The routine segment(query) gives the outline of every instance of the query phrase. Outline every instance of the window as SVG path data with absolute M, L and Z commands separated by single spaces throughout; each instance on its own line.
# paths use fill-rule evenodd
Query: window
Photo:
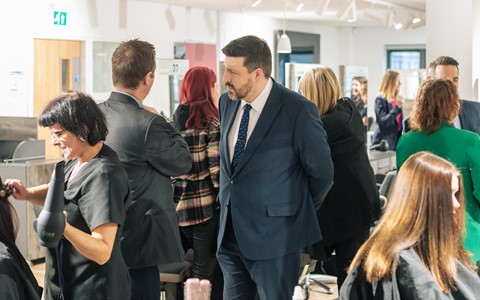
M 387 47 L 387 68 L 395 70 L 422 69 L 426 68 L 426 56 L 426 52 L 424 48 L 398 49 L 392 48 Z

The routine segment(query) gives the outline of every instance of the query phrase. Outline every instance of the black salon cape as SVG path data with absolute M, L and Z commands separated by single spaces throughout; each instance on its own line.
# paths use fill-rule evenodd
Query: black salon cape
M 367 300 L 372 299 L 377 300 L 412 300 L 419 299 L 423 300 L 430 299 L 455 299 L 476 300 L 480 299 L 480 277 L 475 273 L 467 268 L 463 265 L 457 262 L 458 276 L 455 282 L 457 290 L 447 294 L 443 293 L 431 274 L 423 264 L 417 254 L 412 249 L 400 251 L 400 258 L 398 267 L 394 273 L 391 281 L 384 280 L 376 284 L 371 284 L 367 282 L 362 271 L 357 267 L 354 271 L 349 274 L 340 291 L 340 300 Z
M 40 300 L 41 298 L 42 291 L 28 265 L 23 257 L 17 249 L 13 247 L 8 247 L 0 238 L 0 299 L 17 300 Z

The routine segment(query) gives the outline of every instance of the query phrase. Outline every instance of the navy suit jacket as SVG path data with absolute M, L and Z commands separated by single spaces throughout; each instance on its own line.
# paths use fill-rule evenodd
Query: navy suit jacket
M 234 149 L 228 149 L 228 135 L 241 102 L 231 100 L 226 93 L 222 95 L 219 102 L 221 125 L 220 160 L 221 167 L 219 200 L 221 207 L 220 225 L 218 241 L 220 247 L 224 233 L 228 210 L 230 210 L 236 238 L 243 255 L 248 259 L 259 260 L 277 258 L 301 249 L 322 239 L 315 209 L 321 205 L 332 184 L 333 176 L 333 167 L 326 135 L 316 107 L 302 96 L 274 82 L 266 103 L 255 127 L 248 141 L 243 155 L 234 173 L 232 174 L 230 152 Z
M 461 100 L 461 109 L 459 115 L 459 119 L 462 129 L 468 130 L 476 133 L 480 135 L 480 102 L 465 100 Z M 409 121 L 409 116 L 403 120 L 403 124 L 404 132 L 408 132 L 410 130 Z

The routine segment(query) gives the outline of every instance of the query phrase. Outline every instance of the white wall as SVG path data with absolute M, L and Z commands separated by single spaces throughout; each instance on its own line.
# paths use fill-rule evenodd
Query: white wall
M 209 30 L 211 24 L 205 19 L 205 10 L 172 6 L 172 12 L 176 20 L 176 25 L 174 29 L 169 29 L 165 16 L 166 5 L 147 1 L 124 1 L 128 4 L 125 28 L 120 27 L 119 0 L 104 0 L 98 1 L 80 0 L 67 2 L 60 0 L 18 0 L 9 2 L 9 5 L 0 11 L 0 27 L 2 31 L 4 41 L 0 58 L 0 115 L 7 116 L 33 116 L 33 39 L 38 38 L 74 40 L 82 40 L 86 42 L 86 86 L 87 92 L 91 92 L 92 88 L 91 45 L 93 41 L 110 41 L 118 42 L 133 38 L 138 38 L 150 41 L 155 46 L 158 58 L 173 58 L 173 42 L 201 41 L 205 43 L 217 43 L 217 38 L 215 30 L 217 20 L 215 12 L 209 21 L 213 22 L 214 31 Z M 53 11 L 67 11 L 67 26 L 53 25 Z M 97 4 L 92 6 L 87 5 L 90 3 Z M 96 98 L 100 95 L 92 95 Z
M 480 45 L 480 1 L 478 0 L 473 1 L 472 14 L 473 23 L 472 38 L 472 74 L 473 92 L 472 99 L 479 100 L 480 90 Z
M 459 92 L 462 98 L 469 99 L 473 99 L 472 60 L 472 29 L 473 23 L 472 18 L 474 13 L 472 3 L 479 0 L 458 0 L 454 1 L 446 0 L 426 0 L 426 18 L 429 25 L 427 28 L 427 61 L 431 61 L 436 57 L 442 55 L 450 56 L 456 59 L 459 63 L 460 73 L 459 88 Z M 477 51 L 474 56 L 479 56 Z
M 93 41 L 105 41 L 118 42 L 133 38 L 146 39 L 155 46 L 158 58 L 173 58 L 173 43 L 178 42 L 197 42 L 217 44 L 217 59 L 224 60 L 220 49 L 232 39 L 248 34 L 253 34 L 264 38 L 273 49 L 274 41 L 273 31 L 282 28 L 282 20 L 262 18 L 240 13 L 226 13 L 176 6 L 170 7 L 175 25 L 170 28 L 164 13 L 169 6 L 154 1 L 82 0 L 71 1 L 57 0 L 13 0 L 0 11 L 0 25 L 4 41 L 0 58 L 0 115 L 9 116 L 33 116 L 33 39 L 38 38 L 76 40 L 84 40 L 86 45 L 86 91 L 92 93 L 92 57 L 91 50 Z M 353 34 L 351 29 L 326 26 L 305 22 L 290 22 L 286 21 L 286 30 L 321 34 L 320 62 L 337 70 L 340 64 L 359 65 L 367 65 L 369 69 L 369 82 L 370 98 L 374 97 L 382 74 L 385 70 L 385 44 L 425 44 L 425 29 L 395 31 L 391 29 L 358 28 L 358 34 Z M 67 26 L 53 25 L 53 11 L 67 11 Z M 122 18 L 119 3 L 127 2 L 126 19 Z M 92 94 L 98 101 L 106 95 Z

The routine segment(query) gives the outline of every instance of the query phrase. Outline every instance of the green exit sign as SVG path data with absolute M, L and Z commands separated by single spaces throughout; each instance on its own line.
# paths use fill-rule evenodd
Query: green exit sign
M 56 25 L 61 25 L 66 26 L 67 22 L 67 12 L 54 11 L 53 20 L 53 24 Z

